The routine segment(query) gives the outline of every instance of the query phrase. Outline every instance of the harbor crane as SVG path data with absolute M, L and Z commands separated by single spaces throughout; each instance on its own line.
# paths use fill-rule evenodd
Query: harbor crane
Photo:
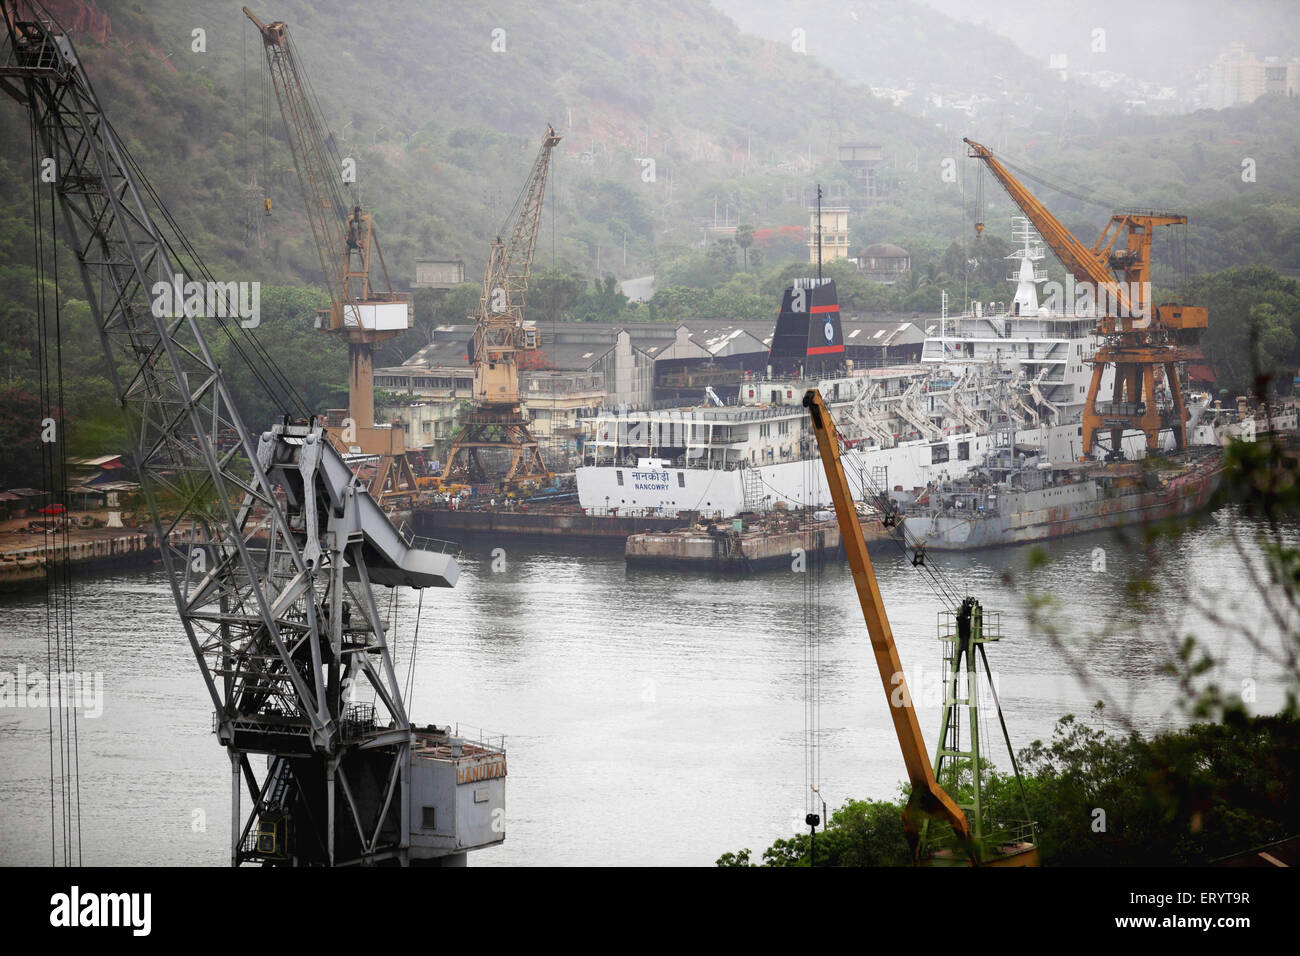
M 460 569 L 449 550 L 398 532 L 314 419 L 289 416 L 255 431 L 246 425 L 208 338 L 225 339 L 247 362 L 278 403 L 306 412 L 254 335 L 229 310 L 227 284 L 215 282 L 110 123 L 67 33 L 36 0 L 1 0 L 0 88 L 28 111 L 35 141 L 54 175 L 43 176 L 34 195 L 59 222 L 60 237 L 75 258 L 116 395 L 124 410 L 137 470 L 179 616 L 211 701 L 214 733 L 231 760 L 231 865 L 439 864 L 464 862 L 467 851 L 503 841 L 505 749 L 465 740 L 443 728 L 414 726 L 393 663 L 387 618 L 376 589 L 454 587 Z M 157 305 L 166 287 L 208 289 L 208 305 L 174 311 Z M 246 790 L 251 811 L 241 816 L 241 793 Z
M 499 236 L 492 241 L 471 347 L 474 375 L 472 408 L 464 416 L 462 429 L 452 443 L 440 483 L 444 487 L 457 483 L 472 484 L 495 480 L 483 459 L 484 453 L 509 452 L 510 461 L 501 480 L 506 489 L 536 484 L 549 477 L 537 442 L 522 411 L 519 392 L 519 362 L 521 353 L 537 348 L 536 331 L 523 323 L 523 310 L 544 200 L 551 155 L 561 138 L 549 124 L 525 185 L 517 200 L 508 241 Z
M 969 156 L 982 162 L 1025 215 L 1070 274 L 1092 292 L 1098 313 L 1097 333 L 1103 341 L 1092 358 L 1093 372 L 1083 413 L 1083 456 L 1091 456 L 1099 432 L 1109 432 L 1109 458 L 1122 458 L 1122 438 L 1126 429 L 1144 432 L 1147 452 L 1159 451 L 1161 430 L 1171 429 L 1177 451 L 1188 448 L 1186 426 L 1190 415 L 1185 405 L 1176 365 L 1203 358 L 1200 348 L 1189 342 L 1209 324 L 1207 308 L 1166 304 L 1157 307 L 1150 300 L 1151 249 L 1155 228 L 1186 224 L 1187 216 L 1166 211 L 1131 209 L 1114 214 L 1092 247 L 1085 246 L 1036 198 L 988 148 L 965 137 Z M 1172 405 L 1163 410 L 1157 402 L 1156 369 L 1162 368 Z M 1115 369 L 1110 401 L 1098 402 L 1106 367 Z
M 915 862 L 936 864 L 968 862 L 977 865 L 1008 866 L 1037 866 L 1037 847 L 1030 822 L 1011 830 L 990 820 L 982 802 L 976 654 L 989 672 L 983 644 L 998 637 L 994 629 L 985 627 L 983 607 L 969 596 L 940 619 L 950 622 L 940 635 L 946 646 L 945 706 L 934 765 L 929 759 L 843 463 L 839 435 L 825 401 L 817 389 L 808 389 L 802 403 L 808 410 L 841 533 L 842 540 L 912 791 L 903 811 L 904 831 Z M 934 766 L 947 767 L 949 781 L 963 783 L 967 802 L 960 805 L 938 780 Z M 968 749 L 963 749 L 959 736 L 962 704 L 968 709 Z M 1019 773 L 1004 722 L 1002 728 L 1018 781 Z M 946 847 L 938 825 L 949 827 L 952 835 Z
M 341 448 L 367 456 L 377 456 L 378 464 L 369 484 L 370 493 L 382 503 L 390 497 L 414 495 L 417 481 L 406 455 L 404 432 L 399 428 L 377 426 L 374 409 L 374 346 L 406 331 L 412 323 L 413 297 L 393 291 L 371 213 L 363 208 L 357 195 L 355 159 L 341 156 L 309 90 L 310 84 L 284 21 L 264 22 L 244 6 L 243 11 L 259 31 L 323 273 L 331 301 L 330 309 L 319 311 L 315 328 L 340 337 L 347 343 L 349 360 L 348 426 L 343 429 Z

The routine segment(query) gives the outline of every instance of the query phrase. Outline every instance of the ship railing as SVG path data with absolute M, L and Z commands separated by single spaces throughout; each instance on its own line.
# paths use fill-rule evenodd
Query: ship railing
M 672 517 L 690 509 L 667 506 L 660 508 L 632 508 L 621 506 L 592 506 L 585 509 L 587 516 L 604 517 L 621 517 L 634 518 L 657 517 Z
M 689 422 L 711 421 L 739 423 L 775 417 L 789 417 L 793 412 L 800 411 L 797 400 L 791 399 L 790 404 L 766 405 L 729 405 L 723 408 L 713 407 L 684 407 L 678 402 L 658 403 L 654 406 L 603 409 L 593 416 L 581 421 L 590 422 L 608 421 L 621 422 L 644 417 L 647 421 L 662 422 L 678 421 Z M 652 416 L 655 411 L 675 410 L 680 412 L 680 416 Z
M 698 456 L 678 456 L 668 460 L 668 470 L 689 470 L 696 469 L 703 470 L 726 471 L 736 470 L 749 464 L 748 459 L 735 459 L 724 461 L 712 460 L 706 455 Z M 591 457 L 584 461 L 585 467 L 615 468 L 638 470 L 638 461 L 604 455 Z M 797 460 L 797 456 L 789 459 L 777 459 L 778 461 Z M 652 455 L 639 455 L 636 457 L 656 457 Z
M 471 742 L 485 749 L 505 753 L 506 747 L 506 735 L 487 731 L 482 728 L 456 722 L 453 735 L 467 742 Z
M 461 545 L 456 542 L 425 536 L 417 536 L 407 522 L 403 521 L 397 528 L 398 534 L 410 548 L 436 553 L 448 554 L 454 557 L 460 553 Z

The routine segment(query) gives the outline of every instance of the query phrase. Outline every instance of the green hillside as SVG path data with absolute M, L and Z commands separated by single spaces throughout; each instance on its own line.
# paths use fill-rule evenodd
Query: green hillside
M 530 308 L 533 318 L 595 320 L 770 317 L 781 282 L 806 267 L 807 191 L 815 181 L 854 204 L 850 247 L 888 240 L 913 253 L 909 282 L 889 290 L 844 272 L 839 281 L 847 307 L 857 312 L 936 311 L 941 295 L 991 298 L 1006 293 L 1001 269 L 1014 208 L 986 181 L 985 238 L 974 240 L 976 173 L 959 138 L 966 134 L 1069 192 L 1029 184 L 1070 229 L 1090 244 L 1115 207 L 1170 206 L 1190 215 L 1185 258 L 1193 273 L 1262 266 L 1293 276 L 1300 267 L 1300 103 L 1274 96 L 1233 110 L 1156 118 L 1130 116 L 1102 101 L 1066 110 L 1053 93 L 1029 100 L 1040 67 L 992 34 L 966 31 L 915 3 L 850 5 L 853 13 L 876 13 L 892 57 L 852 78 L 903 85 L 917 74 L 959 83 L 961 72 L 924 64 L 977 59 L 971 90 L 989 96 L 989 58 L 1007 63 L 1006 111 L 987 104 L 956 131 L 886 102 L 829 65 L 851 56 L 855 33 L 837 39 L 832 57 L 794 51 L 790 42 L 751 37 L 706 0 L 657 0 L 635 5 L 603 0 L 448 6 L 409 2 L 362 9 L 333 0 L 286 0 L 259 16 L 287 21 L 316 97 L 344 155 L 357 159 L 362 199 L 375 215 L 389 271 L 404 289 L 418 257 L 463 257 L 470 284 L 447 299 L 417 296 L 418 328 L 387 346 L 380 361 L 397 362 L 418 347 L 432 324 L 461 320 L 473 303 L 489 240 L 502 229 L 548 122 L 565 136 L 555 156 Z M 53 0 L 117 129 L 217 277 L 264 283 L 264 334 L 278 345 L 300 389 L 322 407 L 339 401 L 346 360 L 337 343 L 309 331 L 320 273 L 258 36 L 235 3 Z M 0 265 L 7 277 L 0 345 L 0 386 L 29 395 L 33 390 L 31 159 L 26 113 L 6 97 L 0 113 Z M 105 442 L 96 417 L 107 401 L 95 351 L 87 348 L 68 414 L 82 417 L 87 445 Z M 883 198 L 869 205 L 836 155 L 839 144 L 855 140 L 881 145 Z M 656 273 L 659 292 L 649 306 L 633 307 L 606 281 Z M 724 242 L 705 251 L 703 227 L 715 218 L 754 229 L 751 249 Z M 1182 277 L 1167 243 L 1157 244 L 1156 284 L 1176 292 Z M 919 74 L 898 66 L 914 53 Z M 89 321 L 72 302 L 69 322 Z M 194 30 L 203 30 L 204 51 L 195 51 Z M 81 293 L 65 281 L 66 300 Z

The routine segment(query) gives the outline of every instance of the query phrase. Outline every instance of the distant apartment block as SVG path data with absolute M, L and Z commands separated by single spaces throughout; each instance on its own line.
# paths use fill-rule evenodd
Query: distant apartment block
M 1246 50 L 1242 43 L 1233 43 L 1229 50 L 1211 64 L 1208 94 L 1208 105 L 1215 109 L 1248 103 L 1268 93 L 1294 95 L 1300 88 L 1300 59 L 1282 60 L 1278 57 L 1260 57 Z

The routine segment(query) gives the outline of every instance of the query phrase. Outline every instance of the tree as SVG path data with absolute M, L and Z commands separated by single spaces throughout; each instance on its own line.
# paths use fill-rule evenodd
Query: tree
M 743 259 L 743 265 L 742 267 L 745 272 L 749 272 L 749 248 L 754 245 L 755 237 L 754 229 L 751 225 L 741 224 L 737 229 L 735 241 L 742 251 Z
M 322 333 L 314 327 L 317 309 L 326 307 L 328 300 L 323 292 L 313 289 L 263 286 L 261 292 L 261 314 L 259 324 L 250 331 L 278 367 L 283 371 L 310 411 L 319 412 L 347 401 L 347 348 L 338 335 Z M 289 409 L 282 407 L 279 396 L 270 394 L 262 383 L 263 372 L 251 364 L 249 350 L 239 351 L 228 337 L 211 334 L 209 339 L 246 424 L 255 430 L 280 419 Z
M 583 292 L 572 305 L 571 317 L 579 321 L 614 321 L 622 317 L 628 308 L 629 301 L 618 287 L 617 279 L 611 274 L 607 274 L 603 279 L 593 280 L 590 287 Z
M 42 487 L 46 479 L 42 462 L 45 448 L 42 442 L 43 420 L 49 417 L 59 420 L 60 412 L 47 408 L 36 394 L 11 386 L 0 386 L 0 447 L 6 449 L 0 474 L 0 488 L 25 487 Z
M 1221 386 L 1229 390 L 1230 395 L 1251 395 L 1257 392 L 1257 376 L 1265 376 L 1271 383 L 1269 388 L 1282 387 L 1289 392 L 1292 371 L 1300 366 L 1300 283 L 1261 265 L 1228 269 L 1195 278 L 1178 296 L 1179 301 L 1206 307 L 1209 311 L 1209 325 L 1201 340 L 1202 348 Z
M 1045 866 L 1200 865 L 1230 853 L 1275 841 L 1300 830 L 1300 722 L 1294 712 L 1265 717 L 1248 717 L 1238 711 L 1220 723 L 1201 723 L 1146 739 L 1136 734 L 1109 734 L 1068 714 L 1060 719 L 1049 742 L 1035 741 L 1019 754 L 1028 804 L 1037 828 L 1040 860 Z M 899 866 L 911 863 L 902 823 L 905 794 L 896 801 L 847 801 L 816 836 L 817 866 Z M 775 840 L 762 854 L 763 866 L 809 866 L 812 846 L 808 833 Z M 983 795 L 989 819 L 1010 818 L 1001 808 L 1018 802 L 1019 789 L 1013 776 L 986 771 Z M 717 866 L 751 866 L 750 849 L 721 854 Z
M 737 271 L 736 254 L 738 247 L 737 243 L 729 238 L 724 238 L 715 242 L 708 250 L 707 256 L 713 275 L 713 285 L 720 284 L 730 278 Z
M 530 278 L 524 317 L 534 322 L 553 321 L 569 314 L 577 301 L 587 290 L 587 280 L 566 264 L 556 268 L 534 272 Z

